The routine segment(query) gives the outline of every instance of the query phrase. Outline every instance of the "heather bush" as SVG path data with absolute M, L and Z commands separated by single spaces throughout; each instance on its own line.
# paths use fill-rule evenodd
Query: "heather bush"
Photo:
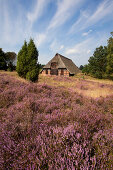
M 112 116 L 112 108 L 113 106 L 112 101 L 113 97 L 112 95 L 105 98 L 103 97 L 98 98 L 94 99 L 89 97 L 85 97 L 72 90 L 74 89 L 65 89 L 62 87 L 53 87 L 46 84 L 24 83 L 14 79 L 13 77 L 4 74 L 0 74 L 0 169 L 16 169 L 14 170 L 23 169 L 29 170 L 32 169 L 51 169 L 49 170 L 58 169 L 112 169 L 112 155 L 113 157 L 112 144 L 113 140 L 112 135 L 113 121 Z

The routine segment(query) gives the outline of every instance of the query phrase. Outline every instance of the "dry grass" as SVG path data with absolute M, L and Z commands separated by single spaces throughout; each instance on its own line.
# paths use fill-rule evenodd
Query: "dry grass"
M 7 71 L 0 71 L 0 74 L 6 74 L 13 77 L 13 78 L 18 80 L 22 82 L 28 83 L 28 81 L 23 78 L 19 77 L 16 71 L 11 72 Z
M 92 77 L 81 74 L 78 75 L 74 77 L 66 77 L 48 76 L 41 75 L 40 74 L 38 83 L 41 84 L 45 83 L 46 84 L 53 86 L 60 87 L 64 87 L 66 89 L 70 89 L 76 92 L 85 96 L 91 97 L 93 98 L 97 98 L 101 96 L 104 97 L 108 96 L 113 94 L 113 81 L 109 80 L 103 80 L 92 78 Z M 19 81 L 28 83 L 28 81 L 24 79 L 19 77 L 17 73 L 17 72 L 0 71 L 0 74 L 8 74 L 10 76 L 14 77 L 14 79 L 18 79 Z
M 63 78 L 59 78 L 55 76 L 46 76 L 40 75 L 39 82 L 40 84 L 44 83 L 54 86 L 61 86 L 65 88 L 70 89 L 70 88 L 76 92 L 85 96 L 96 98 L 101 97 L 99 96 L 105 97 L 109 95 L 112 95 L 113 93 L 113 82 L 109 80 L 101 80 L 92 78 L 88 76 L 83 77 L 79 77 L 82 75 L 80 75 L 76 77 L 72 77 L 66 78 L 68 79 L 61 77 Z
M 79 73 L 76 77 L 76 78 L 80 78 L 91 81 L 95 82 L 100 83 L 110 84 L 113 85 L 113 81 L 108 79 L 99 79 L 91 77 L 92 76 L 84 75 L 83 73 Z

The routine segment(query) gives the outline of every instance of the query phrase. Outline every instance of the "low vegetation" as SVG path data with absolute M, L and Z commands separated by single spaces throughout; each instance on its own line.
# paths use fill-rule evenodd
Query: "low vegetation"
M 26 81 L 23 79 L 18 77 L 16 73 L 0 72 L 0 169 L 51 169 L 49 170 L 58 169 L 112 169 L 112 158 L 113 154 L 112 145 L 113 140 L 112 136 L 113 120 L 113 116 L 112 103 L 113 95 L 111 92 L 113 88 L 113 83 L 110 81 L 101 82 L 96 79 L 90 79 L 87 77 L 71 78 L 49 77 L 40 76 L 38 84 Z M 105 95 L 90 96 L 90 90 L 96 93 L 98 88 L 101 91 L 108 90 Z
M 39 80 L 39 84 L 41 84 L 43 83 L 58 87 L 63 87 L 68 90 L 69 89 L 73 90 L 73 91 L 78 93 L 79 94 L 84 96 L 96 98 L 99 97 L 105 97 L 109 95 L 109 94 L 113 94 L 113 81 L 107 80 L 101 79 L 103 80 L 93 78 L 89 76 L 87 76 L 83 74 L 78 74 L 78 76 L 72 77 L 60 77 L 54 76 L 56 77 L 48 76 L 41 76 L 40 74 Z

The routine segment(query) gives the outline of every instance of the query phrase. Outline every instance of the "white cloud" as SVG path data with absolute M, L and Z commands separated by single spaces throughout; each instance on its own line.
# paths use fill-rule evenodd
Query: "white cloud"
M 55 41 L 57 40 L 53 40 L 52 34 L 50 33 L 53 33 L 54 35 L 54 37 L 56 37 L 56 33 L 54 31 L 54 33 L 52 32 L 52 28 L 55 28 L 60 26 L 66 22 L 72 15 L 75 11 L 80 4 L 81 6 L 81 2 L 84 0 L 57 0 L 57 10 L 56 12 L 45 31 L 46 33 L 37 34 L 36 37 L 37 40 L 36 41 L 38 46 L 42 45 L 45 41 L 47 39 L 49 39 L 49 41 L 53 41 L 52 42 L 50 46 L 50 48 L 52 51 L 54 47 L 55 50 L 53 51 L 56 51 L 60 49 L 61 51 L 64 48 L 63 45 L 62 45 Z M 44 9 L 44 6 L 43 4 L 46 0 L 37 0 L 37 3 L 33 13 L 28 13 L 27 17 L 32 23 L 37 19 L 39 18 L 42 13 Z M 50 0 L 47 0 L 47 3 L 46 1 L 45 6 L 47 6 L 47 4 L 48 4 Z M 40 6 L 43 6 L 43 7 L 40 8 Z M 51 38 L 50 39 L 50 34 L 51 34 Z M 39 7 L 40 9 L 38 10 Z M 40 13 L 39 15 L 37 14 Z
M 90 54 L 91 52 L 91 50 L 87 50 L 87 54 Z
M 90 12 L 89 9 L 85 11 L 82 11 L 79 18 L 78 19 L 71 27 L 69 31 L 69 33 L 74 33 L 74 32 L 83 30 L 97 23 L 102 20 L 106 20 L 104 21 L 108 20 L 108 18 L 109 16 L 112 20 L 113 16 L 113 1 L 109 0 L 104 0 L 104 1 L 100 3 L 96 10 L 92 13 L 91 14 L 91 10 Z
M 82 33 L 82 36 L 87 36 L 88 35 L 93 31 L 91 30 L 90 30 L 87 32 Z
M 32 27 L 31 27 L 33 23 L 29 23 L 31 22 L 29 21 L 34 22 L 37 17 L 35 16 L 37 15 L 30 15 L 30 12 L 29 15 L 31 20 L 26 20 L 26 16 L 27 14 L 24 8 L 19 4 L 15 2 L 15 6 L 17 7 L 17 15 L 13 16 L 11 16 L 11 7 L 8 2 L 9 1 L 3 1 L 2 4 L 1 5 L 1 0 L 0 2 L 0 10 L 0 23 L 2 23 L 1 27 L 0 36 L 1 38 L 0 45 L 5 51 L 8 50 L 8 51 L 16 49 L 16 51 L 18 51 L 16 46 L 20 44 L 21 44 L 20 48 L 21 47 L 25 39 L 28 40 L 29 40 L 30 37 L 34 37 L 34 41 L 36 42 L 36 46 L 38 47 L 46 40 L 47 34 L 45 33 L 38 33 L 33 31 Z M 39 4 L 43 6 L 44 0 L 39 0 L 38 3 L 38 7 L 39 9 Z M 40 12 L 42 13 L 43 11 L 42 7 Z M 47 2 L 44 3 L 47 5 Z M 51 0 L 47 0 L 48 2 Z
M 82 29 L 84 22 L 88 19 L 89 15 L 89 12 L 87 11 L 80 11 L 80 16 L 76 22 L 70 27 L 69 34 L 75 32 L 77 32 Z
M 32 12 L 28 12 L 27 14 L 27 18 L 32 24 L 37 20 L 43 15 L 45 9 L 50 1 L 51 0 L 36 0 L 36 4 L 34 4 L 34 8 L 33 8 Z
M 30 33 L 29 26 L 28 28 L 27 23 L 24 17 L 23 17 L 25 14 L 23 8 L 20 6 L 19 5 L 18 11 L 18 15 L 13 18 L 12 18 L 9 6 L 8 7 L 8 3 L 7 1 L 3 1 L 5 2 L 3 3 L 1 9 L 0 7 L 0 12 L 2 7 L 3 11 L 2 9 L 2 16 L 4 17 L 0 18 L 0 23 L 2 23 L 1 27 L 2 31 L 0 36 L 1 38 L 1 42 L 3 46 L 6 46 L 11 47 L 12 45 L 13 49 L 15 45 L 16 47 L 16 44 L 20 42 L 23 38 L 27 38 Z M 1 16 L 1 11 L 0 14 Z
M 50 50 L 54 53 L 62 53 L 62 52 L 64 49 L 64 45 L 61 45 L 60 41 L 59 41 L 56 39 L 54 39 L 50 45 Z
M 54 39 L 50 45 L 50 50 L 55 53 L 59 51 L 60 46 L 57 40 L 55 38 L 55 41 Z
M 85 53 L 87 52 L 87 48 L 86 48 L 89 43 L 90 41 L 91 43 L 91 38 L 88 39 L 83 41 L 75 45 L 74 47 L 66 49 L 65 54 L 67 55 L 76 54 L 78 54 L 76 55 L 80 54 L 82 53 L 80 52 Z
M 63 49 L 64 47 L 64 45 L 62 45 L 61 44 L 60 49 Z
M 79 53 L 78 49 L 74 48 L 71 48 L 66 50 L 66 55 L 75 54 Z
M 35 36 L 35 42 L 37 47 L 41 46 L 42 43 L 44 43 L 47 37 L 46 32 L 45 34 L 43 33 L 39 33 L 38 35 L 38 32 Z
M 49 26 L 48 29 L 55 28 L 62 25 L 63 24 L 71 17 L 78 7 L 80 5 L 81 5 L 83 0 L 61 0 L 63 1 L 58 1 L 58 7 L 56 12 L 54 16 L 51 21 Z
M 99 21 L 105 17 L 110 14 L 112 14 L 113 17 L 113 11 L 112 13 L 113 7 L 113 1 L 109 0 L 104 0 L 98 7 L 96 11 L 91 15 L 91 18 L 90 16 L 86 23 L 86 25 L 89 25 L 97 23 Z

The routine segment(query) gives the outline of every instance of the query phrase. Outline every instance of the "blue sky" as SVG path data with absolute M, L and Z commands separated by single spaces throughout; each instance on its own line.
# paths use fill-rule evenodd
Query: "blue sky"
M 63 55 L 72 59 L 77 66 L 83 65 L 88 63 L 88 59 L 93 53 L 95 49 L 101 45 L 107 45 L 107 41 L 110 36 L 110 32 L 113 31 L 113 0 L 0 0 L 0 47 L 5 51 L 13 51 L 18 53 L 23 44 L 25 39 L 26 39 L 28 42 L 31 36 L 33 38 L 39 52 L 39 62 L 42 64 L 46 64 L 57 52 Z

